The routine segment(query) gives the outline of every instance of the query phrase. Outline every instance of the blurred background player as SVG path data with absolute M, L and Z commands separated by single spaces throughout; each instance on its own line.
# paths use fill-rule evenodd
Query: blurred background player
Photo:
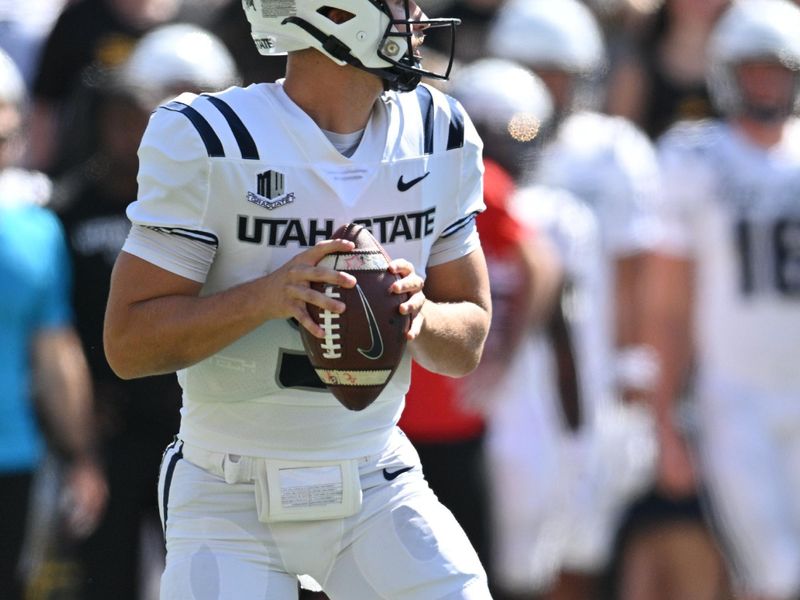
M 65 510 L 66 526 L 63 534 L 80 538 L 92 532 L 102 512 L 106 496 L 105 482 L 96 461 L 91 386 L 85 359 L 73 326 L 70 304 L 70 271 L 61 227 L 52 212 L 43 206 L 49 200 L 50 184 L 44 176 L 14 167 L 24 150 L 25 90 L 21 75 L 8 56 L 0 50 L 0 240 L 0 284 L 3 288 L 0 332 L 3 357 L 0 366 L 2 424 L 0 428 L 0 511 L 3 517 L 0 529 L 0 593 L 10 600 L 22 599 L 24 584 L 19 562 L 29 514 L 32 480 L 46 449 L 45 438 L 64 460 L 64 485 L 58 510 Z
M 571 309 L 561 299 L 565 293 L 575 300 L 583 284 L 582 273 L 593 273 L 592 262 L 597 256 L 594 217 L 580 201 L 566 192 L 527 185 L 510 196 L 507 202 L 508 213 L 524 236 L 522 246 L 532 264 L 527 302 L 507 303 L 509 329 L 494 341 L 501 346 L 497 362 L 491 354 L 485 359 L 487 370 L 475 372 L 476 382 L 466 381 L 467 400 L 485 407 L 487 423 L 486 459 L 491 493 L 493 590 L 496 600 L 536 597 L 550 588 L 558 574 L 562 555 L 564 501 L 568 496 L 566 482 L 572 480 L 571 467 L 564 454 L 563 440 L 581 427 L 586 378 L 582 343 L 572 337 L 586 317 L 586 295 L 581 308 L 576 301 Z M 492 119 L 491 96 L 501 96 L 503 89 L 515 94 L 517 105 L 536 104 L 536 98 L 548 97 L 542 82 L 523 67 L 493 58 L 470 67 L 476 76 L 466 81 L 466 98 L 486 99 L 481 107 L 496 139 L 503 128 L 517 134 L 528 129 L 518 125 L 527 121 L 522 112 L 504 121 Z M 542 120 L 535 144 L 528 144 L 527 159 L 512 167 L 518 176 L 534 167 L 548 132 L 548 123 Z M 509 269 L 497 268 L 501 301 L 503 288 L 517 291 L 524 282 Z M 494 64 L 509 65 L 493 77 L 486 76 L 485 69 Z M 536 84 L 531 91 L 518 83 L 527 77 Z M 506 354 L 502 345 L 513 342 L 513 350 Z M 505 149 L 511 147 L 511 136 L 506 132 Z
M 55 21 L 68 0 L 33 0 L 23 3 L 8 1 L 0 2 L 0 46 L 16 64 L 27 85 L 31 85 L 37 68 L 42 47 Z
M 708 489 L 711 508 L 733 574 L 737 597 L 752 600 L 789 600 L 800 596 L 800 377 L 796 359 L 800 337 L 800 122 L 800 8 L 785 0 L 737 0 L 721 18 L 710 39 L 709 86 L 714 103 L 725 119 L 675 126 L 660 142 L 666 197 L 663 210 L 675 226 L 667 250 L 651 273 L 649 334 L 666 364 L 656 398 L 660 426 L 675 441 L 664 475 L 678 488 L 691 483 L 683 475 L 691 461 L 688 442 L 674 421 L 676 400 L 692 366 L 699 454 L 699 476 Z M 664 581 L 651 580 L 650 593 Z M 640 599 L 662 596 L 641 594 Z
M 494 17 L 497 11 L 505 0 L 429 0 L 426 4 L 426 9 L 431 16 L 447 15 L 461 20 L 458 32 L 458 43 L 456 47 L 456 57 L 458 61 L 466 63 L 472 62 L 488 55 L 489 53 L 486 45 L 487 25 Z M 433 41 L 433 48 L 444 53 L 447 49 L 444 44 Z
M 484 200 L 488 209 L 476 219 L 490 276 L 493 306 L 492 323 L 481 363 L 474 374 L 459 380 L 432 373 L 415 363 L 412 372 L 412 380 L 400 426 L 412 441 L 419 452 L 426 478 L 440 501 L 452 511 L 472 542 L 492 578 L 490 543 L 492 537 L 484 456 L 485 415 L 504 399 L 498 391 L 523 339 L 529 332 L 539 296 L 547 294 L 548 280 L 553 280 L 539 240 L 517 222 L 508 212 L 507 203 L 515 188 L 516 180 L 528 165 L 538 134 L 545 129 L 552 112 L 552 104 L 545 87 L 533 74 L 516 64 L 498 59 L 484 59 L 463 67 L 445 89 L 464 105 L 484 143 Z
M 637 56 L 629 62 L 629 77 L 624 86 L 610 89 L 615 108 L 622 110 L 621 114 L 632 119 L 654 140 L 671 125 L 680 120 L 697 120 L 714 116 L 714 110 L 707 87 L 706 76 L 708 41 L 715 23 L 725 8 L 730 4 L 730 0 L 666 0 L 650 18 L 639 23 Z
M 573 464 L 573 503 L 568 509 L 570 526 L 559 535 L 565 540 L 561 568 L 565 572 L 552 592 L 555 597 L 594 597 L 599 576 L 611 560 L 614 537 L 625 506 L 645 486 L 652 466 L 651 419 L 645 406 L 620 400 L 652 385 L 655 368 L 650 351 L 637 345 L 639 274 L 657 239 L 658 224 L 653 213 L 659 190 L 659 175 L 655 151 L 646 136 L 627 120 L 596 112 L 603 101 L 603 80 L 607 63 L 602 34 L 588 7 L 575 0 L 511 0 L 502 6 L 489 34 L 489 46 L 495 54 L 523 63 L 537 73 L 550 88 L 556 108 L 557 127 L 529 181 L 569 191 L 592 211 L 599 237 L 601 260 L 592 266 L 597 273 L 586 274 L 582 265 L 578 297 L 592 298 L 582 308 L 586 334 L 576 333 L 576 354 L 583 401 L 583 421 L 580 432 L 562 439 L 565 464 Z M 576 232 L 562 233 L 562 249 L 568 259 L 575 244 L 567 242 Z M 532 218 L 549 218 L 556 227 L 562 217 L 539 215 L 532 209 Z M 569 202 L 560 210 L 571 211 Z
M 523 338 L 490 409 L 487 451 L 492 494 L 496 599 L 513 600 L 543 596 L 555 587 L 565 558 L 575 495 L 586 495 L 575 483 L 590 477 L 593 485 L 595 461 L 578 451 L 589 427 L 587 397 L 592 393 L 598 374 L 591 350 L 598 323 L 591 311 L 592 294 L 596 293 L 598 249 L 597 225 L 591 210 L 569 192 L 529 184 L 519 189 L 508 205 L 512 215 L 548 247 L 551 264 L 556 267 L 547 295 L 523 331 Z
M 117 68 L 106 71 L 96 87 L 88 112 L 94 116 L 93 129 L 87 133 L 95 150 L 91 158 L 59 179 L 54 204 L 67 233 L 75 277 L 74 303 L 77 329 L 89 362 L 102 426 L 102 449 L 110 490 L 110 500 L 104 519 L 81 548 L 86 586 L 84 598 L 137 600 L 144 591 L 140 585 L 144 565 L 159 573 L 163 570 L 163 536 L 158 520 L 156 488 L 159 462 L 164 448 L 178 432 L 181 390 L 174 376 L 164 375 L 127 381 L 119 379 L 108 365 L 103 352 L 103 320 L 113 265 L 131 227 L 124 210 L 137 196 L 137 149 L 152 111 L 164 100 L 185 91 L 200 92 L 221 90 L 237 82 L 238 76 L 231 56 L 220 41 L 202 28 L 186 24 L 173 24 L 154 29 L 139 40 L 129 58 Z M 143 551 L 142 538 L 154 541 Z
M 28 161 L 31 166 L 51 174 L 57 174 L 87 159 L 92 150 L 84 136 L 84 130 L 91 127 L 92 117 L 86 113 L 85 106 L 95 79 L 103 69 L 119 66 L 129 55 L 136 41 L 149 30 L 172 19 L 178 11 L 180 0 L 77 0 L 66 4 L 44 44 L 32 88 L 32 107 Z

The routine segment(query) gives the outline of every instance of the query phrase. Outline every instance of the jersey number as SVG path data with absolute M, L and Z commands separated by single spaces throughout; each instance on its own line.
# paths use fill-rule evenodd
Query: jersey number
M 782 295 L 793 296 L 800 295 L 800 219 L 783 219 L 767 224 L 741 220 L 736 224 L 736 235 L 740 261 L 741 290 L 746 295 L 752 295 L 758 291 L 771 287 Z M 759 273 L 763 269 L 770 271 Z
M 277 374 L 277 380 L 280 386 L 284 388 L 292 388 L 316 391 L 327 391 L 325 384 L 320 379 L 313 367 L 307 355 L 303 352 L 281 349 L 278 361 Z

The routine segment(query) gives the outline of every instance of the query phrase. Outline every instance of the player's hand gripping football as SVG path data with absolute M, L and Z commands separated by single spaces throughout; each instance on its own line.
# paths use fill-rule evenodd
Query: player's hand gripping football
M 325 332 L 309 315 L 307 304 L 337 313 L 342 313 L 345 309 L 344 303 L 327 296 L 311 287 L 312 282 L 326 283 L 352 289 L 356 283 L 356 278 L 352 274 L 317 265 L 326 254 L 350 251 L 355 247 L 352 241 L 335 239 L 322 241 L 294 257 L 270 275 L 277 293 L 275 310 L 281 318 L 294 318 L 315 337 L 324 338 Z
M 412 263 L 404 259 L 395 259 L 389 263 L 389 272 L 401 277 L 390 286 L 390 292 L 397 294 L 409 293 L 409 299 L 400 305 L 399 310 L 402 315 L 409 315 L 411 322 L 406 337 L 408 341 L 413 341 L 420 334 L 424 320 L 421 310 L 426 300 L 423 290 L 424 280 L 416 271 Z

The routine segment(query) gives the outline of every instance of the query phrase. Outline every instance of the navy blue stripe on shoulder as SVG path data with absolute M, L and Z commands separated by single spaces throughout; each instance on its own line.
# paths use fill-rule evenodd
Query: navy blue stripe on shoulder
M 449 237 L 453 235 L 458 231 L 465 227 L 476 218 L 480 211 L 475 211 L 460 219 L 454 223 L 444 229 L 440 237 L 445 238 Z
M 203 94 L 222 114 L 231 128 L 240 150 L 243 159 L 259 160 L 259 155 L 255 141 L 244 124 L 236 113 L 226 102 L 219 98 L 211 95 Z
M 209 157 L 224 157 L 225 155 L 222 143 L 207 120 L 196 110 L 190 106 L 180 102 L 173 101 L 161 107 L 167 110 L 180 113 L 187 117 L 198 132 L 207 150 Z
M 447 149 L 450 150 L 464 147 L 465 129 L 464 116 L 461 109 L 453 97 L 448 97 L 451 110 Z
M 424 154 L 432 154 L 434 149 L 434 110 L 432 93 L 425 86 L 417 86 L 416 92 L 421 111 L 423 121 L 424 141 Z

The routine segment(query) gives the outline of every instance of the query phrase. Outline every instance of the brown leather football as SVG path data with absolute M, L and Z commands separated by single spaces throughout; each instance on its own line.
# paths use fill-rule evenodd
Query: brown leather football
M 336 230 L 331 238 L 354 241 L 354 251 L 328 254 L 318 264 L 349 273 L 357 279 L 356 287 L 349 289 L 322 283 L 312 283 L 312 288 L 343 302 L 346 306 L 345 312 L 338 314 L 308 304 L 310 316 L 326 333 L 324 339 L 314 337 L 304 328 L 300 328 L 302 340 L 310 361 L 320 379 L 339 401 L 350 410 L 363 410 L 376 399 L 391 378 L 403 356 L 410 319 L 399 312 L 399 305 L 408 299 L 409 294 L 391 294 L 388 289 L 398 277 L 387 270 L 391 259 L 380 244 L 364 226 L 350 223 Z

